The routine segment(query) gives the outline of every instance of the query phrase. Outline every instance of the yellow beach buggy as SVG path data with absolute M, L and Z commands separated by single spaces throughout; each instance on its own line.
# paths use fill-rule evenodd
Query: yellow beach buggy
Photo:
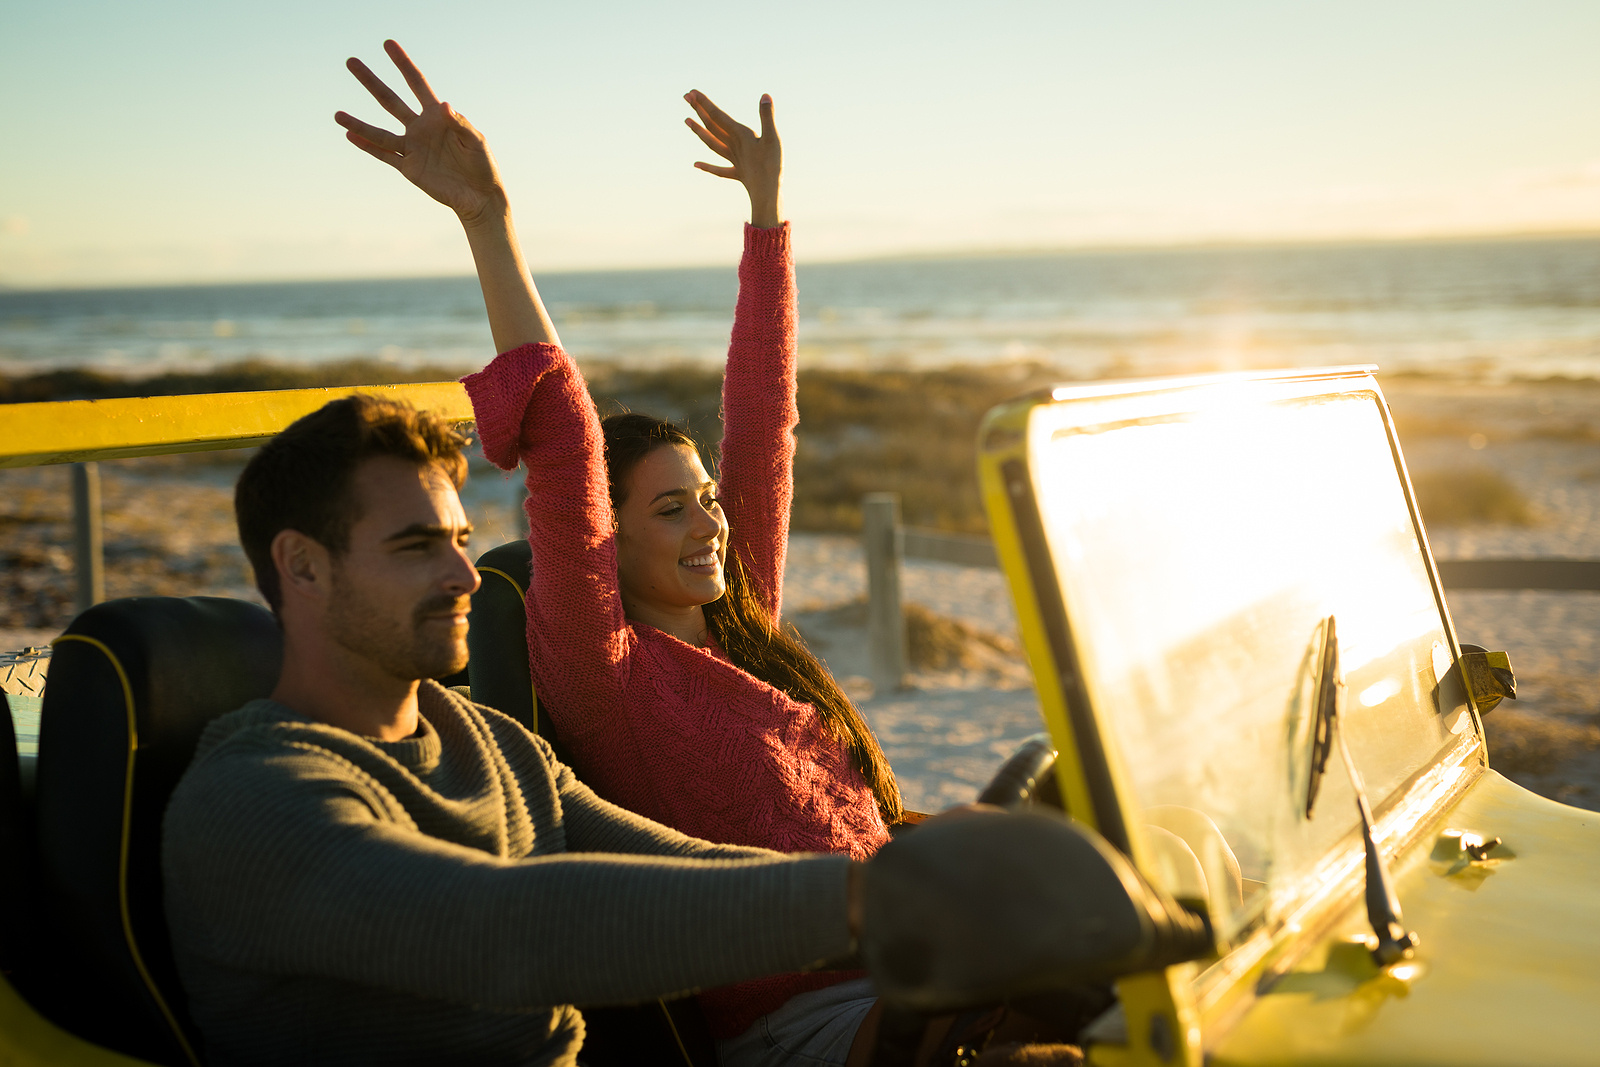
M 1217 945 L 1209 957 L 1117 980 L 1112 1003 L 1080 1035 L 1090 1063 L 1108 1065 L 1547 1065 L 1600 1063 L 1600 816 L 1534 796 L 1489 769 L 1480 718 L 1515 687 L 1505 656 L 1462 644 L 1455 634 L 1388 411 L 1370 367 L 1070 385 L 1017 399 L 990 412 L 977 440 L 979 471 L 997 554 L 1010 583 L 1049 738 L 1020 761 L 1022 791 L 1094 829 L 1163 890 L 1208 918 Z M 0 1064 L 198 1063 L 162 941 L 153 827 L 199 721 L 237 705 L 276 670 L 273 658 L 241 650 L 266 641 L 257 607 L 207 599 L 135 627 L 161 634 L 72 627 L 58 646 L 46 696 L 35 796 L 26 796 L 10 758 L 0 758 L 1 933 L 6 965 L 33 944 L 23 879 L 52 887 L 54 913 L 76 916 L 51 948 L 83 992 L 79 1004 L 30 1003 L 25 971 L 11 968 L 0 988 Z M 325 389 L 286 393 L 12 406 L 0 426 L 0 465 L 251 445 L 332 397 Z M 487 561 L 483 605 L 473 623 L 514 643 L 520 618 L 516 562 Z M 514 669 L 492 678 L 480 648 L 475 636 L 473 688 L 538 707 Z M 394 390 L 460 420 L 471 416 L 459 387 L 445 384 Z M 697 1059 L 671 1027 L 661 1063 Z

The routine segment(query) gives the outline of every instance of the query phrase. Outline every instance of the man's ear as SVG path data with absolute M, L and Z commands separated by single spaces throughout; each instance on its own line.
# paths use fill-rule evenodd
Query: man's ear
M 270 547 L 271 558 L 278 574 L 281 592 L 286 600 L 291 597 L 317 600 L 326 599 L 331 584 L 331 555 L 325 546 L 302 532 L 291 529 L 282 529 L 274 538 Z

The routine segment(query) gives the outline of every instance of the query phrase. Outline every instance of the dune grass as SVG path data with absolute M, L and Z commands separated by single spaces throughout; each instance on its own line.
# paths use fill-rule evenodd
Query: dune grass
M 78 399 L 180 395 L 206 393 L 391 384 L 449 380 L 468 372 L 464 369 L 433 366 L 403 367 L 377 360 L 352 360 L 310 365 L 293 365 L 264 360 L 247 360 L 206 371 L 181 371 L 146 377 L 131 377 L 83 368 L 70 368 L 11 378 L 0 374 L 0 404 Z
M 981 670 L 992 667 L 996 658 L 1020 660 L 1023 655 L 1016 643 L 1008 638 L 962 620 L 943 615 L 915 601 L 903 603 L 909 665 L 915 671 Z M 814 616 L 833 626 L 863 630 L 868 624 L 869 604 L 864 596 L 827 609 Z
M 1426 438 L 1454 438 L 1465 440 L 1482 430 L 1481 422 L 1452 416 L 1441 416 L 1396 410 L 1392 412 L 1397 433 L 1403 443 Z
M 1527 526 L 1537 524 L 1538 515 L 1523 493 L 1504 476 L 1489 468 L 1477 466 L 1416 472 L 1412 478 L 1418 506 L 1426 523 L 1442 527 L 1486 523 Z
M 1016 658 L 1020 657 L 1019 648 L 1008 638 L 935 612 L 916 602 L 906 602 L 904 608 L 909 659 L 913 668 L 919 670 L 970 670 L 984 668 L 993 654 Z

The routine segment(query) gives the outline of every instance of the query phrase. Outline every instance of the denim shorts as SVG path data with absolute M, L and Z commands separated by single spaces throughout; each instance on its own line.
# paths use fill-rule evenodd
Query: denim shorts
M 715 1042 L 721 1067 L 779 1067 L 796 1064 L 802 1067 L 844 1067 L 858 1027 L 878 999 L 869 979 L 861 978 L 796 995 L 775 1010 L 759 1018 L 750 1028 L 736 1037 Z

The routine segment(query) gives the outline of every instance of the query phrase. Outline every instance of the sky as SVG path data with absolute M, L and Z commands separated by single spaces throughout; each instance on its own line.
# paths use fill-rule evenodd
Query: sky
M 800 260 L 1098 246 L 1600 231 L 1600 4 L 1591 0 L 1275 0 L 972 2 L 865 0 L 766 3 L 347 2 L 0 0 L 0 273 L 0 286 L 36 288 L 469 273 L 472 265 L 453 215 L 342 140 L 333 111 L 388 120 L 342 66 L 349 54 L 392 74 L 380 43 L 391 35 L 407 47 L 439 93 L 489 136 L 511 193 L 523 242 L 535 271 L 733 263 L 748 202 L 734 184 L 691 169 L 707 153 L 683 125 L 683 92 L 696 87 L 751 125 L 760 93 L 772 93 L 785 151 L 785 200 Z

